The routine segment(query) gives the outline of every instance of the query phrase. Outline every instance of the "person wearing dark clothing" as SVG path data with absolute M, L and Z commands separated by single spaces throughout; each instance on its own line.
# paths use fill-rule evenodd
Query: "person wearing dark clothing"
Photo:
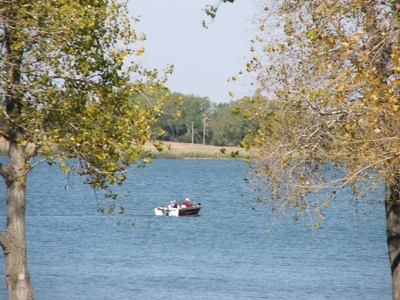
M 177 208 L 177 202 L 178 201 L 174 200 L 170 202 L 172 203 L 169 205 L 171 209 L 172 208 Z

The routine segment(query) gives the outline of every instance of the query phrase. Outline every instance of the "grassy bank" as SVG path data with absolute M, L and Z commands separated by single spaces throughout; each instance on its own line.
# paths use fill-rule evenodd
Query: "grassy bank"
M 249 153 L 243 149 L 239 147 L 231 147 L 215 146 L 198 144 L 186 143 L 169 142 L 165 142 L 164 151 L 161 152 L 157 151 L 153 145 L 149 143 L 145 145 L 145 150 L 150 150 L 154 158 L 167 159 L 241 159 L 241 160 L 249 158 Z

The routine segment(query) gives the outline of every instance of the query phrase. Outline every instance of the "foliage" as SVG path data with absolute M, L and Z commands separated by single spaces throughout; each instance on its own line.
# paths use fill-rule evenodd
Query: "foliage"
M 74 171 L 85 179 L 85 183 L 96 189 L 106 190 L 105 207 L 99 209 L 112 214 L 116 206 L 115 200 L 117 196 L 111 189 L 111 185 L 124 183 L 129 165 L 147 161 L 142 157 L 150 154 L 143 151 L 144 144 L 151 136 L 150 126 L 159 116 L 168 97 L 162 97 L 151 106 L 144 106 L 136 95 L 162 89 L 165 78 L 159 78 L 157 70 L 147 70 L 136 63 L 124 64 L 125 59 L 133 55 L 140 56 L 144 53 L 144 48 L 134 49 L 130 46 L 138 40 L 144 40 L 146 36 L 137 36 L 129 18 L 126 3 L 112 0 L 11 1 L 3 0 L 0 7 L 0 119 L 6 122 L 0 126 L 0 133 L 9 143 L 7 164 L 0 164 L 0 175 L 4 178 L 7 188 L 7 227 L 5 233 L 0 232 L 0 244 L 4 251 L 7 268 L 6 280 L 10 299 L 33 299 L 33 291 L 27 266 L 25 228 L 26 184 L 29 171 L 40 163 L 46 162 L 51 165 L 58 160 L 61 171 L 67 174 Z M 44 157 L 32 163 L 32 158 L 39 156 Z M 117 210 L 123 214 L 124 207 Z
M 258 16 L 258 33 L 254 40 L 259 52 L 248 64 L 258 75 L 257 80 L 260 85 L 258 99 L 251 109 L 250 114 L 261 122 L 261 128 L 254 137 L 254 145 L 259 148 L 262 161 L 255 168 L 260 183 L 257 187 L 267 186 L 270 197 L 260 195 L 259 202 L 270 201 L 282 216 L 289 210 L 296 219 L 298 213 L 314 212 L 318 219 L 315 225 L 318 229 L 324 216 L 321 212 L 322 208 L 329 207 L 340 188 L 349 187 L 353 190 L 354 199 L 360 199 L 366 192 L 382 183 L 397 182 L 399 157 L 399 78 L 398 15 L 397 8 L 388 2 L 352 1 L 284 1 L 263 1 L 264 12 Z M 311 204 L 308 195 L 322 188 L 330 188 L 330 194 Z M 328 167 L 332 173 L 330 179 L 325 175 Z
M 154 133 L 153 138 L 168 141 L 192 142 L 192 128 L 193 130 L 193 139 L 195 143 L 201 143 L 203 134 L 203 118 L 211 114 L 211 101 L 206 97 L 199 97 L 192 94 L 190 95 L 184 95 L 180 93 L 172 93 L 170 97 L 171 101 L 165 105 L 163 116 L 159 118 L 153 130 Z
M 24 1 L 17 4 L 13 2 L 3 2 L 1 13 L 1 33 L 0 40 L 2 52 L 0 59 L 2 85 L 0 94 L 5 100 L 1 118 L 6 119 L 8 127 L 1 134 L 12 142 L 12 130 L 17 130 L 21 133 L 15 142 L 21 147 L 33 145 L 26 154 L 26 163 L 40 151 L 50 162 L 56 159 L 62 159 L 66 165 L 70 157 L 79 158 L 79 165 L 74 166 L 79 174 L 86 177 L 86 182 L 95 188 L 108 189 L 109 185 L 123 182 L 125 177 L 123 173 L 130 164 L 140 160 L 144 142 L 150 137 L 148 126 L 160 116 L 161 107 L 166 100 L 162 99 L 150 108 L 143 108 L 138 100 L 133 100 L 132 95 L 143 93 L 146 81 L 157 79 L 157 70 L 149 71 L 134 63 L 124 66 L 124 60 L 132 55 L 140 56 L 144 49 L 133 50 L 130 45 L 138 40 L 144 40 L 146 36 L 138 36 L 131 27 L 125 3 L 96 0 L 97 1 Z M 133 73 L 138 74 L 134 83 L 130 82 Z M 162 88 L 163 79 L 154 85 Z M 62 170 L 67 173 L 71 171 L 69 167 Z
M 244 98 L 243 100 L 232 101 L 229 103 L 223 103 L 216 105 L 208 126 L 208 131 L 211 135 L 210 144 L 217 146 L 236 146 L 240 144 L 250 132 L 254 132 L 256 129 L 255 123 L 253 125 L 247 117 L 245 112 L 248 106 L 247 102 Z
M 386 192 L 381 197 L 368 202 L 385 204 L 387 242 L 392 276 L 392 289 L 393 299 L 400 299 L 400 204 L 399 189 L 400 185 L 399 86 L 400 55 L 399 46 L 399 4 L 387 1 L 301 1 L 283 0 L 263 5 L 264 13 L 259 16 L 259 33 L 254 40 L 259 51 L 248 64 L 250 70 L 257 72 L 257 80 L 260 85 L 258 100 L 248 113 L 260 121 L 260 130 L 254 135 L 253 144 L 259 148 L 259 161 L 253 165 L 254 171 L 251 181 L 259 194 L 258 201 L 263 205 L 269 204 L 280 218 L 290 213 L 295 220 L 304 215 L 309 216 L 315 229 L 320 229 L 325 218 L 323 209 L 330 207 L 341 190 L 352 191 L 352 199 L 357 211 L 367 192 L 380 186 L 385 186 Z
M 198 144 L 202 143 L 205 128 L 205 143 L 217 146 L 237 146 L 247 136 L 249 132 L 253 132 L 256 127 L 246 116 L 245 111 L 248 106 L 247 101 L 243 100 L 234 101 L 219 104 L 211 103 L 207 97 L 200 97 L 192 95 L 186 95 L 179 93 L 172 93 L 170 96 L 167 91 L 159 94 L 152 100 L 148 98 L 150 102 L 155 100 L 162 95 L 167 93 L 171 100 L 164 106 L 162 115 L 152 127 L 153 136 L 154 140 L 185 142 L 192 142 L 192 129 L 193 131 L 193 142 Z

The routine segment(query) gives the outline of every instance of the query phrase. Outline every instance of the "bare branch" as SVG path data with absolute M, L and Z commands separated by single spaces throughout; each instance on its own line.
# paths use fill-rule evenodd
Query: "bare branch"
M 0 230 L 0 245 L 3 249 L 3 250 L 6 254 L 8 246 L 9 243 L 7 238 Z

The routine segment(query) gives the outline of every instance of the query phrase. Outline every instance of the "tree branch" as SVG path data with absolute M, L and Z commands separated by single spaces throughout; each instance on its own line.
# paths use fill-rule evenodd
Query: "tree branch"
M 6 166 L 4 164 L 0 163 L 0 175 L 4 178 L 6 174 Z
M 7 237 L 0 231 L 0 246 L 2 247 L 4 252 L 6 252 L 9 244 Z

